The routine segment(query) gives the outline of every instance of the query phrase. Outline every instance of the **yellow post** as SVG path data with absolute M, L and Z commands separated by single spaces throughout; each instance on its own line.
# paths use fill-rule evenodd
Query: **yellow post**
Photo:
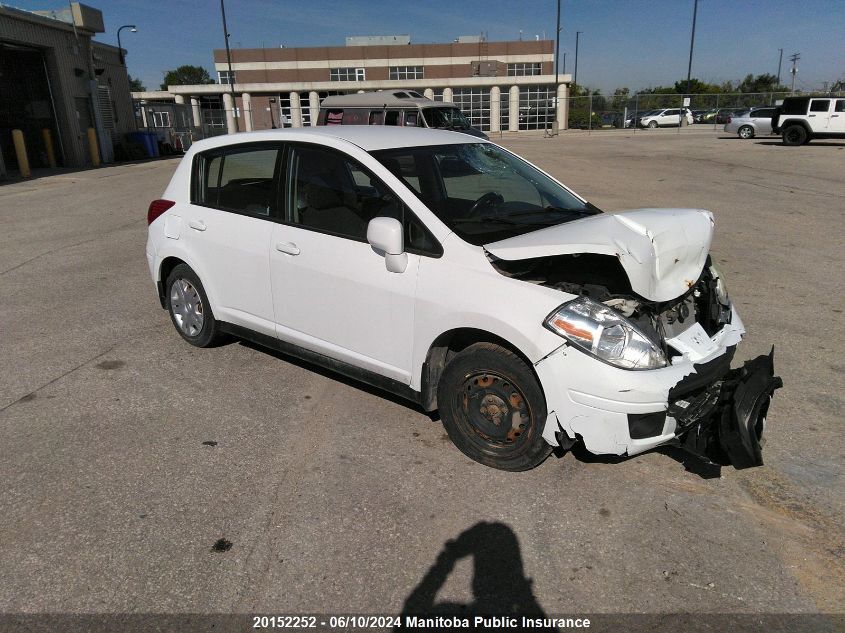
M 55 169 L 57 166 L 50 128 L 44 128 L 42 131 L 43 140 L 48 161 L 49 167 Z
M 100 157 L 96 133 L 95 129 L 92 127 L 87 128 L 87 134 L 92 165 L 95 167 L 100 167 Z
M 29 178 L 31 174 L 29 163 L 22 131 L 18 129 L 14 129 L 12 132 L 12 137 L 18 164 L 21 177 L 25 178 Z

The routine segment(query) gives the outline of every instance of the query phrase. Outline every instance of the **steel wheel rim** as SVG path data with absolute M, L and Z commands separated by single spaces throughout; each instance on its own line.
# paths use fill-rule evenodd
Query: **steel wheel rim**
M 532 433 L 532 412 L 525 396 L 521 389 L 505 376 L 492 372 L 480 372 L 467 375 L 462 383 L 458 398 L 458 407 L 464 418 L 464 423 L 474 442 L 488 448 L 501 449 L 512 449 L 525 443 Z
M 795 142 L 799 139 L 800 135 L 800 134 L 797 129 L 792 129 L 788 130 L 786 135 L 788 140 L 791 142 Z
M 204 307 L 198 291 L 189 281 L 183 278 L 177 278 L 171 286 L 170 299 L 170 305 L 171 313 L 178 327 L 183 334 L 189 337 L 198 336 L 202 329 L 204 321 Z

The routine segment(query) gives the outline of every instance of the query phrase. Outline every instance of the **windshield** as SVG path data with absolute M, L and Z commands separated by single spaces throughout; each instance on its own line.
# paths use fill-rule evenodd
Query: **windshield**
M 520 158 L 491 143 L 467 143 L 383 150 L 372 152 L 373 156 L 407 185 L 434 214 L 465 241 L 475 245 L 482 245 L 601 212 Z
M 444 129 L 468 129 L 471 127 L 469 122 L 460 110 L 455 107 L 436 107 L 432 108 L 422 108 L 424 120 L 429 128 Z

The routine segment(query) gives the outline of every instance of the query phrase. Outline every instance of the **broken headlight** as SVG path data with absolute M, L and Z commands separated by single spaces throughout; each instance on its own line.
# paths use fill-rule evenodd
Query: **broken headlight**
M 725 306 L 729 306 L 730 304 L 729 296 L 726 284 L 724 279 L 715 266 L 710 265 L 710 274 L 716 283 L 715 288 L 717 298 L 720 303 Z
M 625 369 L 655 369 L 667 366 L 667 360 L 663 351 L 658 345 L 643 334 L 634 324 L 614 310 L 605 305 L 582 296 L 561 306 L 546 319 L 544 324 L 547 328 L 563 337 L 573 345 L 607 363 Z

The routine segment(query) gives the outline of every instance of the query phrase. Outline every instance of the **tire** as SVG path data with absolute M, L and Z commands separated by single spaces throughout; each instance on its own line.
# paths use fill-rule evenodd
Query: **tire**
M 165 283 L 165 303 L 173 324 L 180 336 L 191 345 L 198 347 L 211 347 L 222 341 L 223 335 L 215 318 L 202 284 L 195 272 L 185 263 L 178 265 L 172 270 Z
M 651 129 L 655 129 L 658 127 L 658 123 L 656 121 L 652 121 L 648 123 L 647 127 Z
M 798 146 L 804 144 L 807 140 L 807 133 L 804 127 L 798 124 L 793 124 L 784 129 L 782 133 L 782 137 L 784 145 L 793 146 Z
M 543 392 L 531 368 L 517 355 L 504 347 L 490 343 L 476 343 L 456 354 L 444 369 L 439 382 L 437 394 L 440 413 L 445 428 L 454 445 L 472 460 L 497 469 L 509 471 L 524 471 L 535 467 L 544 461 L 552 451 L 552 447 L 542 438 L 542 428 L 547 416 L 546 402 Z
M 754 130 L 751 126 L 745 125 L 739 128 L 737 133 L 740 138 L 745 139 L 749 139 L 753 138 L 755 134 Z

